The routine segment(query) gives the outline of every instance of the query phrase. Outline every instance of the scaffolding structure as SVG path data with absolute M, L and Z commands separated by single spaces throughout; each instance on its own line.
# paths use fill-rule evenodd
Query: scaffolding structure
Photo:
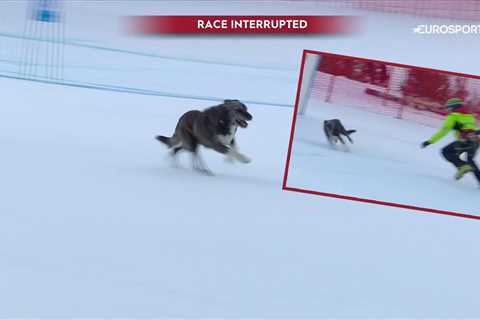
M 25 22 L 18 69 L 19 76 L 27 78 L 41 79 L 64 80 L 65 36 L 65 14 L 62 0 L 30 0 L 27 7 L 27 12 Z

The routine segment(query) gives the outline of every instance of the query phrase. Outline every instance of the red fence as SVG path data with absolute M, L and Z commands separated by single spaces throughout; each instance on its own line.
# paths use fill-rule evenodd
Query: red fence
M 316 0 L 326 4 L 351 8 L 378 11 L 383 12 L 404 14 L 427 17 L 443 18 L 476 21 L 480 20 L 480 0 L 341 0 L 337 1 L 325 0 Z
M 435 71 L 420 70 L 415 68 L 398 67 L 384 64 L 383 68 L 379 68 L 379 62 L 358 61 L 346 68 L 344 62 L 356 61 L 352 59 L 324 56 L 321 61 L 331 61 L 327 64 L 321 62 L 319 69 L 313 81 L 312 90 L 312 97 L 322 103 L 331 103 L 359 108 L 369 112 L 373 112 L 404 119 L 431 126 L 437 127 L 446 113 L 444 103 L 448 98 L 457 97 L 464 99 L 470 111 L 476 114 L 480 120 L 480 80 L 456 76 Z M 377 67 L 367 67 L 369 63 L 375 64 Z M 371 71 L 375 74 L 367 74 Z
M 480 20 L 480 3 L 476 0 L 406 0 L 400 1 L 370 0 L 366 1 L 359 0 L 355 1 L 348 1 L 353 6 L 362 9 L 373 10 L 385 12 L 408 14 L 420 16 L 469 20 Z

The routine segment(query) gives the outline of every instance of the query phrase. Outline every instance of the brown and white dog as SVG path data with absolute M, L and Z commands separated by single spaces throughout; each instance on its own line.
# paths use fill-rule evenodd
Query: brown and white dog
M 199 145 L 209 148 L 226 155 L 228 160 L 236 160 L 243 163 L 249 163 L 251 160 L 246 156 L 238 151 L 235 139 L 237 128 L 246 128 L 253 117 L 248 111 L 246 105 L 237 100 L 224 100 L 221 104 L 210 107 L 202 111 L 198 110 L 188 111 L 179 118 L 176 128 L 172 137 L 158 136 L 155 138 L 169 147 L 171 154 L 174 158 L 179 151 L 184 150 L 192 153 L 192 164 L 194 169 L 203 173 L 211 175 L 212 174 L 205 165 L 198 151 Z

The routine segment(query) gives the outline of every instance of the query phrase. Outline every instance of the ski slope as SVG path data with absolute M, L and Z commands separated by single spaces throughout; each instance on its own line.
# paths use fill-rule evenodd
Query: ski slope
M 208 318 L 361 318 L 480 318 L 477 277 L 480 261 L 478 225 L 475 221 L 281 191 L 293 109 L 285 106 L 293 105 L 301 53 L 303 48 L 323 50 L 474 73 L 480 70 L 476 60 L 473 37 L 419 37 L 411 34 L 411 27 L 426 20 L 377 14 L 368 15 L 364 33 L 343 37 L 200 38 L 184 37 L 139 38 L 124 34 L 120 16 L 134 14 L 340 14 L 349 12 L 323 7 L 314 2 L 228 1 L 88 1 L 68 1 L 68 41 L 140 53 L 129 54 L 68 44 L 66 51 L 66 78 L 72 82 L 134 87 L 166 94 L 135 94 L 0 78 L 0 178 L 0 317 L 69 318 L 95 317 Z M 254 118 L 247 129 L 237 131 L 240 150 L 253 159 L 252 164 L 228 164 L 220 155 L 205 149 L 201 151 L 215 177 L 201 176 L 190 169 L 188 156 L 182 155 L 180 168 L 171 167 L 165 148 L 152 138 L 157 134 L 171 134 L 180 115 L 187 110 L 210 106 L 222 98 L 250 99 L 249 108 Z M 432 147 L 415 156 L 432 175 L 424 175 L 441 198 L 450 197 L 452 192 L 473 192 L 469 181 L 450 185 L 451 170 L 442 164 Z M 0 32 L 22 34 L 26 2 L 10 0 L 0 2 Z M 15 40 L 0 36 L 0 74 L 15 75 Z M 378 154 L 360 139 L 373 133 L 359 127 L 358 152 L 348 153 L 366 162 L 370 160 L 380 163 L 397 152 L 383 150 Z M 430 135 L 431 127 L 404 138 L 394 137 L 401 147 L 418 153 L 417 142 Z M 315 146 L 315 151 L 334 157 L 338 154 Z M 309 165 L 317 165 L 314 154 Z M 443 175 L 433 168 L 444 168 Z
M 254 120 L 247 129 L 239 131 L 239 144 L 242 151 L 253 158 L 252 164 L 228 164 L 217 154 L 204 150 L 203 155 L 216 177 L 201 176 L 188 168 L 188 157 L 181 158 L 183 169 L 172 168 L 162 145 L 152 139 L 155 134 L 172 132 L 178 115 L 192 107 L 206 107 L 205 102 L 97 91 L 2 79 L 0 83 L 4 91 L 0 117 L 1 165 L 0 266 L 1 316 L 34 317 L 154 317 L 319 317 L 476 316 L 476 282 L 469 279 L 478 271 L 477 224 L 472 221 L 282 192 L 281 183 L 292 110 L 251 105 Z
M 384 201 L 429 208 L 472 214 L 479 214 L 480 206 L 476 199 L 480 191 L 478 183 L 472 174 L 468 174 L 460 181 L 454 181 L 453 176 L 456 171 L 454 167 L 444 160 L 440 153 L 442 147 L 454 140 L 453 135 L 447 137 L 425 149 L 420 149 L 420 143 L 430 138 L 443 123 L 439 120 L 437 129 L 411 121 L 370 112 L 354 107 L 325 103 L 312 99 L 306 115 L 297 117 L 287 186 L 310 190 Z M 346 147 L 339 145 L 332 147 L 327 141 L 323 132 L 323 120 L 339 118 L 346 128 L 358 130 L 351 136 L 355 143 Z

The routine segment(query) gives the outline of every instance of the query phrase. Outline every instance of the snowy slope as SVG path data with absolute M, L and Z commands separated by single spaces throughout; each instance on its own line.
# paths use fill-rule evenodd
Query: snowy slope
M 248 129 L 239 132 L 240 149 L 253 158 L 252 164 L 225 164 L 219 155 L 204 151 L 205 159 L 217 176 L 207 177 L 190 172 L 184 157 L 184 170 L 170 167 L 164 148 L 152 139 L 156 133 L 170 133 L 179 114 L 191 107 L 204 107 L 206 102 L 200 102 L 94 91 L 1 79 L 4 101 L 0 113 L 1 166 L 0 265 L 1 316 L 70 317 L 144 316 L 171 317 L 201 316 L 206 317 L 316 317 L 477 316 L 476 282 L 469 279 L 476 274 L 479 260 L 477 224 L 472 221 L 282 192 L 280 187 L 289 131 L 290 109 L 250 106 L 254 119 Z
M 250 165 L 224 163 L 221 155 L 205 150 L 203 155 L 216 177 L 201 176 L 188 169 L 188 157 L 181 158 L 184 169 L 171 168 L 164 148 L 152 139 L 155 134 L 170 134 L 183 111 L 210 106 L 214 101 L 148 96 L 60 86 L 1 78 L 0 111 L 0 195 L 0 317 L 218 317 L 366 317 L 479 317 L 477 276 L 480 263 L 478 223 L 468 220 L 280 191 L 293 109 L 249 103 L 254 119 L 248 128 L 239 132 L 240 149 L 254 159 Z M 180 95 L 195 92 L 214 97 L 236 97 L 293 105 L 301 49 L 325 50 L 476 73 L 478 66 L 467 61 L 477 57 L 470 37 L 419 37 L 411 34 L 411 28 L 422 19 L 371 15 L 365 33 L 347 37 L 253 38 L 136 38 L 123 35 L 119 16 L 131 14 L 197 14 L 248 13 L 252 14 L 333 13 L 315 3 L 161 1 L 68 1 L 68 40 L 108 47 L 203 61 L 194 63 L 117 54 L 107 55 L 105 50 L 89 50 L 73 45 L 67 48 L 66 74 L 73 80 L 169 90 Z M 22 34 L 25 1 L 0 1 L 0 32 Z M 7 61 L 0 63 L 1 71 L 14 72 L 11 60 L 16 58 L 13 39 L 0 37 L 0 50 Z M 435 182 L 442 185 L 450 176 L 449 170 Z M 425 149 L 425 160 L 435 156 Z
M 324 103 L 313 100 L 306 115 L 297 118 L 290 170 L 287 185 L 310 190 L 340 194 L 430 208 L 474 214 L 480 214 L 480 205 L 476 199 L 479 193 L 478 184 L 473 175 L 469 174 L 461 182 L 453 181 L 454 167 L 445 161 L 440 154 L 440 148 L 454 140 L 452 135 L 424 150 L 420 149 L 420 143 L 432 136 L 436 129 L 418 124 L 414 122 L 369 112 L 353 107 Z M 346 128 L 358 130 L 352 136 L 354 144 L 348 145 L 348 149 L 339 146 L 332 148 L 326 140 L 323 131 L 323 120 L 340 118 Z

